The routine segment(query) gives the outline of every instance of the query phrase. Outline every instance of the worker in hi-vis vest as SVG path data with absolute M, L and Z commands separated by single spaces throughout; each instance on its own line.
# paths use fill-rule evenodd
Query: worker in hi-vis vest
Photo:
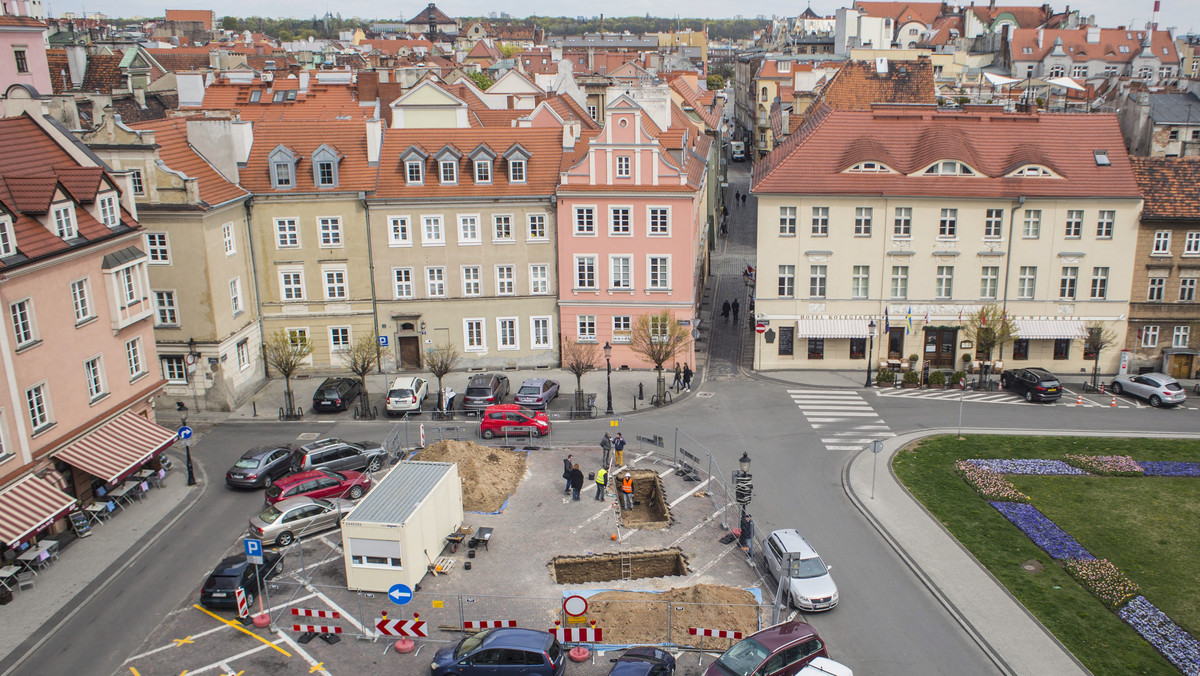
M 607 470 L 603 467 L 598 470 L 595 476 L 596 488 L 595 500 L 600 501 L 604 500 L 605 496 L 607 476 Z
M 621 480 L 621 499 L 623 508 L 627 510 L 632 510 L 634 506 L 632 494 L 633 492 L 633 484 L 631 475 L 627 470 L 624 474 Z

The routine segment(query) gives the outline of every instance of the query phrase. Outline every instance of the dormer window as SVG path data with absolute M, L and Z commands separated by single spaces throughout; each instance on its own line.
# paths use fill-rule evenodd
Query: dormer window
M 474 162 L 475 174 L 474 183 L 491 183 L 491 160 L 477 160 Z
M 777 64 L 777 68 L 779 72 L 790 72 L 791 68 L 791 64 L 790 61 L 778 61 Z
M 272 184 L 275 189 L 291 189 L 295 184 L 295 171 L 296 159 L 292 151 L 284 146 L 279 145 L 269 154 L 269 161 Z
M 1025 54 L 1032 54 L 1033 50 L 1031 46 L 1026 46 L 1022 48 L 1022 53 Z
M 457 166 L 456 162 L 448 160 L 440 161 L 440 171 L 441 183 L 446 184 L 452 184 L 457 183 Z
M 458 164 L 463 155 L 451 146 L 447 145 L 438 152 L 435 157 L 438 164 L 440 181 L 443 184 L 457 184 Z
M 515 183 L 524 183 L 526 180 L 526 164 L 525 160 L 517 159 L 511 159 L 509 162 L 509 181 Z
M 113 228 L 120 224 L 119 213 L 116 204 L 116 197 L 112 194 L 101 197 L 98 202 L 101 220 L 106 227 Z
M 1026 165 L 1009 174 L 1009 177 L 1054 177 L 1054 174 L 1048 169 L 1044 167 L 1036 165 Z
M 73 203 L 67 203 L 53 208 L 52 213 L 55 227 L 55 231 L 58 237 L 64 240 L 70 240 L 76 238 L 78 235 L 75 216 L 75 208 Z
M 333 187 L 338 186 L 338 167 L 340 156 L 336 150 L 323 143 L 312 155 L 314 178 L 314 183 L 318 188 Z
M 406 175 L 408 184 L 419 184 L 423 183 L 423 163 L 419 161 L 408 161 L 406 164 Z
M 16 247 L 15 235 L 12 224 L 11 218 L 7 216 L 0 216 L 0 257 L 6 257 L 14 255 L 17 252 Z
M 879 162 L 871 161 L 857 163 L 846 171 L 853 173 L 895 173 L 891 168 Z
M 1122 53 L 1130 53 L 1130 49 L 1128 45 L 1120 45 L 1119 48 L 1119 52 Z
M 970 167 L 963 163 L 956 161 L 940 161 L 927 168 L 923 173 L 924 175 L 961 176 L 972 176 L 976 174 Z

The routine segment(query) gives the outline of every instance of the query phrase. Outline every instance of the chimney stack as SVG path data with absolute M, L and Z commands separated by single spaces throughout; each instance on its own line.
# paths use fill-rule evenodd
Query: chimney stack
M 1158 31 L 1160 4 L 1161 0 L 1155 0 L 1154 4 L 1153 11 L 1151 26 L 1151 31 Z

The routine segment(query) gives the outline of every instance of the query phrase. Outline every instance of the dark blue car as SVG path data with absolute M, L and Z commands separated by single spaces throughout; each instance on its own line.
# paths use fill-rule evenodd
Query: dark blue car
M 675 658 L 669 653 L 657 647 L 644 646 L 629 649 L 619 658 L 612 660 L 613 664 L 608 676 L 670 676 L 674 674 L 675 668 Z
M 549 632 L 518 628 L 497 628 L 483 631 L 465 638 L 455 645 L 442 648 L 434 655 L 431 666 L 434 676 L 453 675 L 518 675 L 561 676 L 565 670 L 565 653 L 559 641 Z

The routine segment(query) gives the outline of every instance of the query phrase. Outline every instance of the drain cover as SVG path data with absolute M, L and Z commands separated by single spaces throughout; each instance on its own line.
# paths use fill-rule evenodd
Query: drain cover
M 697 398 L 705 399 L 714 397 L 715 393 L 709 392 L 698 392 L 696 395 Z
M 321 434 L 317 432 L 310 432 L 308 433 L 302 433 L 298 435 L 297 440 L 305 441 L 306 440 L 316 440 Z

